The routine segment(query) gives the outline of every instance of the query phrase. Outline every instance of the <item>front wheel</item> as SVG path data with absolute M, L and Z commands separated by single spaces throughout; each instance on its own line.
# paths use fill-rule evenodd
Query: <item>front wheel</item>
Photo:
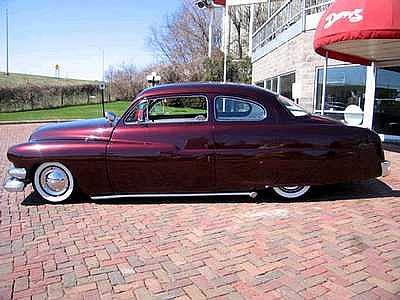
M 75 186 L 74 181 L 72 174 L 66 166 L 60 163 L 56 162 L 48 162 L 40 165 L 36 170 L 34 174 L 34 178 L 33 183 L 34 188 L 42 198 L 50 202 L 56 203 L 64 201 L 70 198 L 74 191 Z
M 309 186 L 286 186 L 282 187 L 273 187 L 273 191 L 279 196 L 286 199 L 296 199 L 301 197 L 308 193 L 311 187 Z

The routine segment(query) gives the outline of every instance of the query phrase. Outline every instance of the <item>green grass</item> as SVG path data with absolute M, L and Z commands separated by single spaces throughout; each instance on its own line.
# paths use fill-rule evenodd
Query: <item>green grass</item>
M 150 115 L 156 116 L 171 115 L 176 115 L 195 114 L 206 114 L 206 112 L 204 109 L 190 108 L 175 107 L 169 106 L 165 106 L 164 108 L 160 107 L 154 107 L 150 113 Z
M 24 74 L 11 73 L 7 76 L 4 72 L 0 72 L 0 88 L 13 88 L 31 86 L 37 86 L 41 87 L 45 86 L 49 86 L 53 87 L 58 86 L 71 86 L 93 84 L 98 84 L 98 81 L 83 80 L 59 78 L 45 76 Z
M 38 110 L 29 111 L 4 113 L 0 113 L 0 121 L 14 121 L 37 120 L 46 120 L 69 119 L 82 119 L 97 118 L 102 116 L 102 109 L 101 104 L 90 104 L 88 105 L 81 105 L 58 108 Z M 119 116 L 121 116 L 131 102 L 129 101 L 119 101 L 117 102 L 105 103 L 105 111 L 112 111 Z

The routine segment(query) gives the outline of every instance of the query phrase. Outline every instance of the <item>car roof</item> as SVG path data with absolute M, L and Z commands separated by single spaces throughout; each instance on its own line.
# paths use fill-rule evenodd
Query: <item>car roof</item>
M 171 95 L 186 95 L 190 94 L 194 95 L 211 94 L 215 94 L 225 96 L 230 96 L 242 98 L 249 98 L 250 100 L 254 100 L 261 103 L 266 107 L 275 111 L 276 117 L 282 120 L 292 119 L 293 118 L 286 110 L 283 105 L 278 103 L 277 94 L 273 92 L 254 85 L 233 83 L 200 82 L 190 82 L 186 83 L 163 84 L 151 88 L 147 88 L 137 95 L 136 100 L 142 99 L 146 97 L 153 97 Z
M 194 93 L 198 94 L 207 93 L 213 93 L 218 94 L 242 96 L 255 97 L 263 95 L 264 96 L 276 96 L 276 94 L 272 92 L 259 87 L 254 85 L 231 83 L 197 82 L 190 82 L 186 83 L 182 83 L 164 84 L 149 88 L 142 91 L 136 98 L 151 97 L 160 95 L 173 94 L 181 94 Z

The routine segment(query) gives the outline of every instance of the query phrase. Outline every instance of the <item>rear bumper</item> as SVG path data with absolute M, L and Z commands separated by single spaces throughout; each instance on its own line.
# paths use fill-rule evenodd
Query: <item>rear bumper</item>
M 389 175 L 391 171 L 391 162 L 386 160 L 382 162 L 381 163 L 381 168 L 382 172 L 381 176 L 384 177 Z
M 26 170 L 22 168 L 15 168 L 13 165 L 8 171 L 3 187 L 8 192 L 21 192 L 25 189 L 26 184 L 24 180 L 26 179 Z

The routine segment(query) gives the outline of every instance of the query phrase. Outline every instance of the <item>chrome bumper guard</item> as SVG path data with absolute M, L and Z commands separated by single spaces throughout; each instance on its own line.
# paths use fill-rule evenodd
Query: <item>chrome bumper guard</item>
M 388 176 L 390 174 L 391 170 L 391 162 L 386 160 L 382 162 L 381 163 L 382 175 L 380 176 L 384 177 Z
M 8 174 L 4 183 L 4 189 L 8 192 L 22 192 L 24 189 L 26 185 L 24 181 L 22 180 L 26 179 L 26 170 L 23 168 L 18 168 L 12 167 L 8 170 Z

